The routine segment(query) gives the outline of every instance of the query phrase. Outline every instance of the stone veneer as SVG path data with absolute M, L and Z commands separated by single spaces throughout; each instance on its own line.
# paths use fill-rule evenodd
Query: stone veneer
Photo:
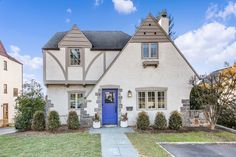
M 181 111 L 183 122 L 183 126 L 192 127 L 201 127 L 199 126 L 207 127 L 209 124 L 206 119 L 204 113 L 204 111 L 202 110 L 190 110 L 190 103 L 188 99 L 183 99 L 182 102 L 183 106 L 181 107 Z

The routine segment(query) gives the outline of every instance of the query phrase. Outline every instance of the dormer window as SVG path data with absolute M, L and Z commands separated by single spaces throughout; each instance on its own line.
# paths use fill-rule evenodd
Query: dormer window
M 81 65 L 81 54 L 80 49 L 76 48 L 71 48 L 70 51 L 70 65 L 75 66 Z
M 142 59 L 158 59 L 158 44 L 156 43 L 143 43 L 142 46 Z

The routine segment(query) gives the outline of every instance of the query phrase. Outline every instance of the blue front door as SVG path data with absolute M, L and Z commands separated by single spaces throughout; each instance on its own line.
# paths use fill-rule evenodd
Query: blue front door
M 117 93 L 117 89 L 103 89 L 102 92 L 102 121 L 103 125 L 117 125 L 118 116 L 117 111 L 118 106 Z

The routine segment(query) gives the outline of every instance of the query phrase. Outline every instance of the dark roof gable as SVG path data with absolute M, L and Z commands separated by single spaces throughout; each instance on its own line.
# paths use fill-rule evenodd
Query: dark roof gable
M 6 57 L 11 60 L 20 64 L 23 64 L 17 60 L 9 55 L 8 54 L 6 51 L 6 50 L 3 45 L 1 41 L 0 42 L 0 55 Z
M 126 43 L 130 40 L 131 36 L 123 32 L 119 31 L 82 31 L 83 33 L 86 37 L 92 44 L 92 50 L 122 50 Z M 47 43 L 43 48 L 44 49 L 58 49 L 58 43 L 60 42 L 67 32 L 57 32 Z

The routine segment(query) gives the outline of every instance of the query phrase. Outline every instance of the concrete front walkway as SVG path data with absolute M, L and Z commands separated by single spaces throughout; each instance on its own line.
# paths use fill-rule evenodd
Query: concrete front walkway
M 108 128 L 94 129 L 90 129 L 90 133 L 93 134 L 101 134 L 101 141 L 102 153 L 102 157 L 139 157 L 137 150 L 134 148 L 132 144 L 129 140 L 125 133 L 129 133 L 134 132 L 132 128 L 122 128 L 117 127 L 113 128 Z
M 0 135 L 8 134 L 13 133 L 15 133 L 17 130 L 14 128 L 0 128 Z

